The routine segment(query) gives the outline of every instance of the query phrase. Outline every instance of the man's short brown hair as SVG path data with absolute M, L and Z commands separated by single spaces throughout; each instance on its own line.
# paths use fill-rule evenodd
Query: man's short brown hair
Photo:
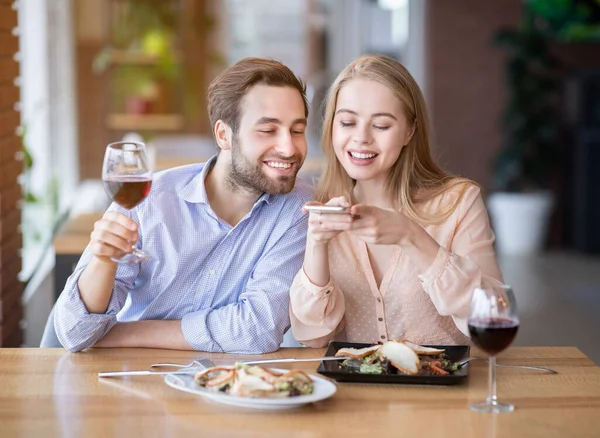
M 246 58 L 237 62 L 218 75 L 210 84 L 208 90 L 208 113 L 212 129 L 219 119 L 231 127 L 233 132 L 237 133 L 240 121 L 240 105 L 243 98 L 251 87 L 258 84 L 274 86 L 287 86 L 298 90 L 303 100 L 305 111 L 305 117 L 308 117 L 308 101 L 306 95 L 306 87 L 303 81 L 299 78 L 286 66 L 280 62 L 261 58 Z

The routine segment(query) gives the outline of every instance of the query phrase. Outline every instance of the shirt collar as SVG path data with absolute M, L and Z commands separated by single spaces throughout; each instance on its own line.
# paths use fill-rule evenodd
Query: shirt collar
M 203 167 L 200 173 L 195 176 L 190 182 L 179 191 L 178 195 L 185 201 L 191 203 L 198 203 L 209 204 L 205 186 L 206 177 L 215 164 L 217 159 L 217 154 L 208 160 Z M 255 206 L 260 204 L 263 202 L 270 204 L 275 200 L 277 195 L 264 193 L 255 201 Z
M 192 180 L 179 191 L 178 195 L 185 201 L 191 203 L 201 203 L 208 204 L 208 200 L 205 187 L 205 181 L 206 177 L 216 162 L 217 154 L 208 160 L 204 165 L 200 173 L 195 176 Z
M 277 195 L 265 193 L 264 192 L 258 200 L 257 200 L 255 204 L 258 204 L 262 202 L 266 202 L 267 204 L 271 204 L 275 199 L 275 198 Z

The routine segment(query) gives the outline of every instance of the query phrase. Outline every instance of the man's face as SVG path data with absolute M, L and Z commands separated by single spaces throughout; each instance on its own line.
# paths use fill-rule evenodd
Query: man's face
M 306 120 L 303 100 L 299 92 L 292 87 L 280 86 L 255 85 L 246 94 L 240 106 L 240 120 L 238 132 L 232 137 L 232 161 L 229 176 L 230 180 L 241 188 L 259 193 L 280 194 L 289 193 L 294 187 L 296 176 L 304 161 L 307 150 L 305 134 Z

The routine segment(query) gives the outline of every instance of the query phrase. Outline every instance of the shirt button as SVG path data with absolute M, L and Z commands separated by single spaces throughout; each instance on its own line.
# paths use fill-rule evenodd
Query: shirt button
M 382 322 L 383 320 L 384 319 L 380 317 L 379 319 L 378 317 L 378 321 Z
M 386 339 L 386 335 L 381 335 L 381 339 Z
M 330 291 L 329 289 L 325 291 L 325 294 L 330 294 L 331 293 L 331 289 Z
M 211 269 L 209 272 L 210 276 L 214 276 L 215 272 L 216 271 Z
M 377 301 L 380 302 L 382 301 L 381 298 L 377 298 Z

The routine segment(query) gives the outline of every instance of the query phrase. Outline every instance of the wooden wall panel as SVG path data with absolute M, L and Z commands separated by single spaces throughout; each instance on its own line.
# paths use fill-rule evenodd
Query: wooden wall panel
M 20 323 L 23 316 L 21 301 L 23 286 L 18 277 L 21 266 L 21 258 L 22 238 L 20 232 L 21 213 L 20 208 L 22 191 L 17 179 L 22 170 L 22 163 L 17 152 L 21 149 L 21 142 L 17 134 L 17 129 L 20 123 L 20 115 L 15 109 L 20 93 L 15 80 L 19 74 L 19 65 L 15 56 L 18 50 L 18 32 L 13 31 L 17 26 L 17 12 L 13 7 L 13 1 L 0 0 L 0 347 L 19 347 L 23 339 Z

